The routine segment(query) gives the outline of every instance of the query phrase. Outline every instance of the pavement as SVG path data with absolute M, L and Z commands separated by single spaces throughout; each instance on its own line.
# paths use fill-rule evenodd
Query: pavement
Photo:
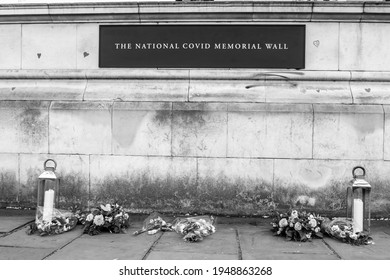
M 326 237 L 322 239 L 315 239 L 311 242 L 299 242 L 287 241 L 281 237 L 274 236 L 271 230 L 270 219 L 256 218 L 217 218 L 216 232 L 199 243 L 187 243 L 182 240 L 181 236 L 174 232 L 160 232 L 154 235 L 142 234 L 134 237 L 132 233 L 142 227 L 142 221 L 144 217 L 131 217 L 132 224 L 127 233 L 123 234 L 102 233 L 96 236 L 90 236 L 82 233 L 81 224 L 71 231 L 58 235 L 42 237 L 38 235 L 26 235 L 28 224 L 34 222 L 34 211 L 16 212 L 12 210 L 5 210 L 0 212 L 0 260 L 134 260 L 294 260 L 390 260 L 390 221 L 372 221 L 372 235 L 375 245 L 354 246 Z

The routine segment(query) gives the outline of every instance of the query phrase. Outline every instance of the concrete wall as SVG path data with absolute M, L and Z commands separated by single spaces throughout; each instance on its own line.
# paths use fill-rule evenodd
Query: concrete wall
M 56 159 L 62 182 L 61 199 L 64 207 L 82 207 L 116 199 L 134 212 L 152 211 L 260 215 L 291 207 L 302 207 L 318 212 L 336 215 L 345 211 L 345 193 L 353 166 L 362 165 L 367 169 L 367 179 L 373 186 L 373 213 L 378 216 L 388 216 L 390 211 L 390 67 L 389 42 L 385 36 L 390 30 L 388 5 L 384 2 L 380 12 L 368 3 L 327 3 L 242 3 L 228 4 L 220 3 L 154 4 L 97 5 L 92 13 L 89 5 L 44 5 L 28 10 L 23 6 L 0 6 L 0 14 L 4 15 L 0 30 L 0 206 L 35 206 L 36 181 L 46 158 Z M 306 66 L 305 70 L 227 69 L 98 69 L 98 24 L 143 23 L 184 22 L 183 11 L 195 22 L 220 22 L 230 13 L 232 23 L 301 23 L 306 25 Z

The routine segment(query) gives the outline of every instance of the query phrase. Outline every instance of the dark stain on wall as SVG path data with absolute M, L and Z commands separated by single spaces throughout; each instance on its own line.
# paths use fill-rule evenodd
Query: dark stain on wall
M 10 203 L 13 202 L 17 200 L 17 183 L 16 178 L 14 173 L 8 172 L 1 172 L 0 175 L 0 208 L 5 207 Z
M 41 110 L 37 109 L 31 109 L 27 108 L 19 115 L 20 121 L 20 127 L 23 132 L 22 140 L 26 143 L 30 143 L 34 145 L 38 145 L 46 141 L 47 137 L 47 116 L 42 116 Z

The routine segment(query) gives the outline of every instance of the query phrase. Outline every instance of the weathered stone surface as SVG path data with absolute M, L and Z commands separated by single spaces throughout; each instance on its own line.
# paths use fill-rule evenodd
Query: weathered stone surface
M 388 105 L 384 106 L 383 105 L 385 113 L 384 140 L 384 159 L 386 160 L 390 160 L 390 106 Z
M 382 106 L 376 105 L 314 105 L 314 125 L 313 148 L 313 157 L 320 159 L 383 159 L 383 140 L 384 130 L 383 132 L 384 119 Z
M 390 83 L 386 82 L 354 82 L 352 81 L 350 85 L 353 96 L 354 103 L 359 104 L 390 104 Z
M 305 69 L 310 70 L 338 70 L 338 49 L 339 27 L 339 23 L 315 23 L 311 22 L 306 24 L 306 45 L 305 50 L 306 54 L 305 61 Z
M 65 245 L 82 234 L 81 226 L 76 226 L 76 228 L 70 231 L 65 234 L 52 235 L 43 237 L 37 234 L 31 235 L 26 235 L 27 226 L 11 234 L 4 237 L 0 238 L 0 247 L 2 250 L 1 246 L 26 247 L 40 249 L 51 249 L 50 253 L 59 248 Z
M 182 80 L 171 80 L 168 82 L 161 80 L 89 80 L 87 86 L 84 98 L 86 100 L 107 100 L 130 101 L 156 101 L 154 102 L 163 101 L 186 101 L 188 98 L 188 81 Z
M 66 153 L 89 154 L 107 154 L 111 153 L 111 119 L 112 103 L 99 102 L 53 102 L 50 111 L 50 145 L 49 149 L 50 153 Z
M 99 50 L 98 46 L 99 42 L 99 24 L 77 24 L 76 28 L 77 36 L 77 69 L 98 69 L 98 59 L 99 55 L 98 50 Z
M 91 180 L 91 194 L 94 202 L 117 201 L 136 212 L 150 211 L 152 209 L 160 211 L 173 212 L 194 211 L 194 203 L 196 202 L 197 190 L 195 186 L 196 178 L 196 159 L 190 158 L 154 157 L 134 156 L 91 156 L 90 176 Z
M 229 104 L 228 129 L 228 157 L 268 157 L 272 158 L 301 157 L 312 157 L 312 136 L 313 114 L 312 105 L 302 105 L 258 104 Z
M 143 234 L 138 236 L 134 236 L 130 233 L 142 227 L 140 224 L 132 224 L 131 227 L 126 234 L 118 234 L 102 233 L 98 236 L 83 235 L 68 245 L 46 259 L 53 260 L 141 260 L 161 233 L 154 235 Z
M 22 69 L 76 69 L 76 25 L 72 24 L 28 24 L 22 26 Z
M 1 254 L 0 257 L 1 260 L 41 260 L 51 253 L 52 253 L 53 249 L 41 248 L 19 247 L 3 247 L 0 245 Z
M 227 119 L 227 104 L 186 103 L 173 103 L 172 130 L 172 156 L 190 156 L 219 157 L 226 157 L 226 152 Z
M 390 54 L 388 50 L 390 47 L 390 42 L 386 38 L 390 31 L 390 23 L 340 23 L 340 44 L 339 55 L 340 59 L 339 68 L 341 70 L 353 70 L 376 71 L 386 71 L 390 70 Z
M 19 171 L 18 160 L 18 154 L 0 154 L 0 201 L 6 203 L 12 201 L 16 201 L 18 196 L 19 184 L 19 176 L 18 169 Z M 3 231 L 1 226 L 0 228 L 0 232 Z
M 206 237 L 200 242 L 196 244 L 185 242 L 182 238 L 182 236 L 174 232 L 170 233 L 170 232 L 165 233 L 153 249 L 153 251 L 149 254 L 147 259 L 175 259 L 179 260 L 186 259 L 194 260 L 201 259 L 238 259 L 238 245 L 236 239 L 235 229 L 228 225 L 216 225 L 217 230 L 216 233 Z
M 352 246 L 349 244 L 343 243 L 337 240 L 327 238 L 326 241 L 342 259 L 349 260 L 389 260 L 390 242 L 390 235 L 386 231 L 390 225 L 388 221 L 380 222 L 374 222 L 372 227 L 371 236 L 375 244 L 363 246 Z
M 21 24 L 12 24 L 10 25 L 0 25 L 0 69 L 21 69 L 21 59 L 20 55 L 21 49 Z
M 32 216 L 1 216 L 0 219 L 1 222 L 0 227 L 0 233 L 6 233 L 11 231 L 26 224 L 35 220 L 35 215 L 30 215 Z
M 82 100 L 86 84 L 86 80 L 46 80 L 38 79 L 40 80 L 21 79 L 19 80 L 13 79 L 11 80 L 2 80 L 0 83 L 0 100 L 49 100 L 47 101 L 56 100 Z
M 49 102 L 29 101 L 0 101 L 0 152 L 7 153 L 44 153 L 48 151 L 48 110 Z
M 310 260 L 316 259 L 319 260 L 334 260 L 339 258 L 320 240 L 313 240 L 313 242 L 296 242 L 288 241 L 280 237 L 275 237 L 271 231 L 269 226 L 257 226 L 257 227 L 246 225 L 242 225 L 238 230 L 242 253 L 243 260 L 259 260 L 263 259 L 272 260 L 285 260 L 289 259 Z
M 265 102 L 265 87 L 262 82 L 258 82 L 251 80 L 228 81 L 212 80 L 191 80 L 189 90 L 189 101 L 198 102 Z
M 236 215 L 243 215 L 265 213 L 273 210 L 275 206 L 272 201 L 273 159 L 261 159 L 207 158 L 199 158 L 197 170 L 198 174 L 199 204 L 202 209 L 207 209 L 206 212 Z
M 390 188 L 388 187 L 390 179 L 390 175 L 388 171 L 390 167 L 390 162 L 384 161 L 328 160 L 303 160 L 275 159 L 274 180 L 274 192 L 273 197 L 279 208 L 294 206 L 308 207 L 318 212 L 343 213 L 346 205 L 345 203 L 346 189 L 352 177 L 352 169 L 356 166 L 363 166 L 366 170 L 366 179 L 372 186 L 372 200 L 371 205 L 372 211 L 375 215 L 379 215 L 390 208 L 388 201 L 390 198 Z
M 161 103 L 155 102 L 151 103 L 137 102 L 132 103 L 124 102 L 114 103 L 112 137 L 114 154 L 131 155 L 165 155 L 169 156 L 171 153 L 171 103 Z
M 81 155 L 66 155 L 44 154 L 22 154 L 20 157 L 20 185 L 21 200 L 34 206 L 36 205 L 36 200 L 38 177 L 44 170 L 43 164 L 48 159 L 54 159 L 57 163 L 56 173 L 60 179 L 60 194 L 61 206 L 64 210 L 70 207 L 87 207 L 89 195 L 89 157 Z
M 287 78 L 285 81 L 267 81 L 265 90 L 266 94 L 266 102 L 291 103 L 352 103 L 352 99 L 348 82 L 344 81 L 309 81 L 291 80 Z

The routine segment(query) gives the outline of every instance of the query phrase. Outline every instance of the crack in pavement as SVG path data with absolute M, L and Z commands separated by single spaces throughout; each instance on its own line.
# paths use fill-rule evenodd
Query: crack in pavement
M 43 258 L 41 259 L 44 260 L 53 255 L 57 252 L 64 248 L 65 247 L 70 244 L 74 241 L 79 238 L 84 234 L 82 232 L 80 235 L 74 238 L 59 248 L 54 250 L 54 251 L 49 254 Z
M 237 243 L 238 255 L 238 260 L 242 260 L 243 259 L 242 256 L 242 251 L 240 242 L 239 233 L 237 228 L 235 228 L 236 238 Z

